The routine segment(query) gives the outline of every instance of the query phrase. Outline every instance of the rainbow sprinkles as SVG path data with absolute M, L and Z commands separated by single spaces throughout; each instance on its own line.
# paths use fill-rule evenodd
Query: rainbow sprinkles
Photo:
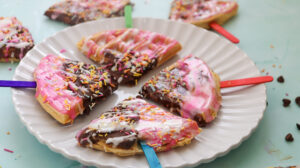
M 19 61 L 20 61 L 31 48 L 33 48 L 34 44 L 33 39 L 27 28 L 23 27 L 21 22 L 15 17 L 0 17 L 0 62 Z

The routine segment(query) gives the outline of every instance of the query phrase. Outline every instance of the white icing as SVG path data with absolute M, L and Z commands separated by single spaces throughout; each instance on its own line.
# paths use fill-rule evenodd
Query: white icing
M 152 121 L 138 120 L 140 121 L 136 124 L 135 129 L 136 130 L 139 132 L 145 130 L 150 130 L 148 129 L 157 130 L 161 130 L 162 135 L 163 134 L 166 134 L 170 132 L 170 130 L 174 130 L 177 133 L 179 133 L 181 129 L 183 123 L 181 118 L 177 118 L 179 119 L 171 119 L 164 121 L 166 122 L 156 121 Z
M 18 48 L 24 48 L 29 45 L 31 44 L 28 42 L 20 42 L 18 43 L 10 43 L 6 45 L 9 46 L 10 48 L 10 46 Z
M 108 138 L 106 141 L 107 144 L 112 143 L 113 145 L 113 147 L 117 147 L 121 142 L 126 141 L 132 141 L 136 139 L 136 133 L 133 132 L 132 134 L 124 136 L 111 138 Z

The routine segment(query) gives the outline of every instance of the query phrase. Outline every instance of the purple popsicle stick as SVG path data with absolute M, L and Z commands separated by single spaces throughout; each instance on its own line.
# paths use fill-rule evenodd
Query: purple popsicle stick
M 36 88 L 36 82 L 34 81 L 16 81 L 4 80 L 0 80 L 0 87 L 6 87 L 21 88 Z

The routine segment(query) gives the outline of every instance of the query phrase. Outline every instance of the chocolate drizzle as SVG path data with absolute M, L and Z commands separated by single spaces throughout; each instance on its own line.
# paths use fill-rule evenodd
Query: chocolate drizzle
M 105 58 L 105 62 L 103 63 L 112 75 L 117 79 L 118 83 L 127 84 L 136 84 L 137 80 L 139 80 L 142 76 L 143 75 L 157 66 L 157 59 L 156 55 L 154 59 L 148 59 L 144 56 L 139 53 L 132 50 L 124 54 L 120 55 L 113 54 L 110 50 L 106 50 L 104 53 Z
M 137 133 L 133 129 L 129 129 L 123 128 L 120 130 L 107 131 L 103 131 L 95 129 L 89 130 L 91 129 L 87 128 L 81 131 L 83 132 L 77 137 L 78 141 L 81 146 L 90 146 L 94 144 L 96 144 L 100 141 L 102 141 L 113 147 L 114 147 L 125 149 L 130 149 L 137 141 Z M 112 119 L 112 122 L 116 122 L 115 124 L 122 121 L 127 123 L 129 126 L 134 124 L 139 121 L 140 117 L 136 113 L 132 111 L 128 111 L 128 108 L 124 106 L 121 103 L 110 111 L 104 112 L 100 118 L 105 119 Z M 122 139 L 116 146 L 112 143 L 111 142 L 107 143 L 110 138 L 122 138 Z M 126 139 L 129 135 L 131 139 Z
M 78 96 L 83 99 L 83 105 L 85 108 L 84 113 L 88 113 L 95 105 L 97 100 L 105 97 L 111 95 L 113 91 L 117 90 L 117 82 L 111 77 L 109 73 L 100 68 L 93 65 L 81 63 L 83 62 L 68 60 L 63 64 L 63 73 L 68 83 L 68 89 L 74 93 L 74 96 Z

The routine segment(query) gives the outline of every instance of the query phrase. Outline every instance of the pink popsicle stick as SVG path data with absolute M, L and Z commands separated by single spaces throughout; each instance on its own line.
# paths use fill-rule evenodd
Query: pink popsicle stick
M 233 87 L 246 85 L 259 84 L 264 83 L 271 82 L 273 81 L 273 77 L 271 76 L 263 76 L 259 77 L 256 77 L 248 78 L 233 80 L 223 81 L 220 83 L 220 87 L 223 88 Z
M 218 24 L 214 22 L 212 22 L 211 24 L 210 22 L 210 27 L 222 35 L 229 40 L 234 43 L 239 43 L 239 39 L 230 33 L 228 31 Z

